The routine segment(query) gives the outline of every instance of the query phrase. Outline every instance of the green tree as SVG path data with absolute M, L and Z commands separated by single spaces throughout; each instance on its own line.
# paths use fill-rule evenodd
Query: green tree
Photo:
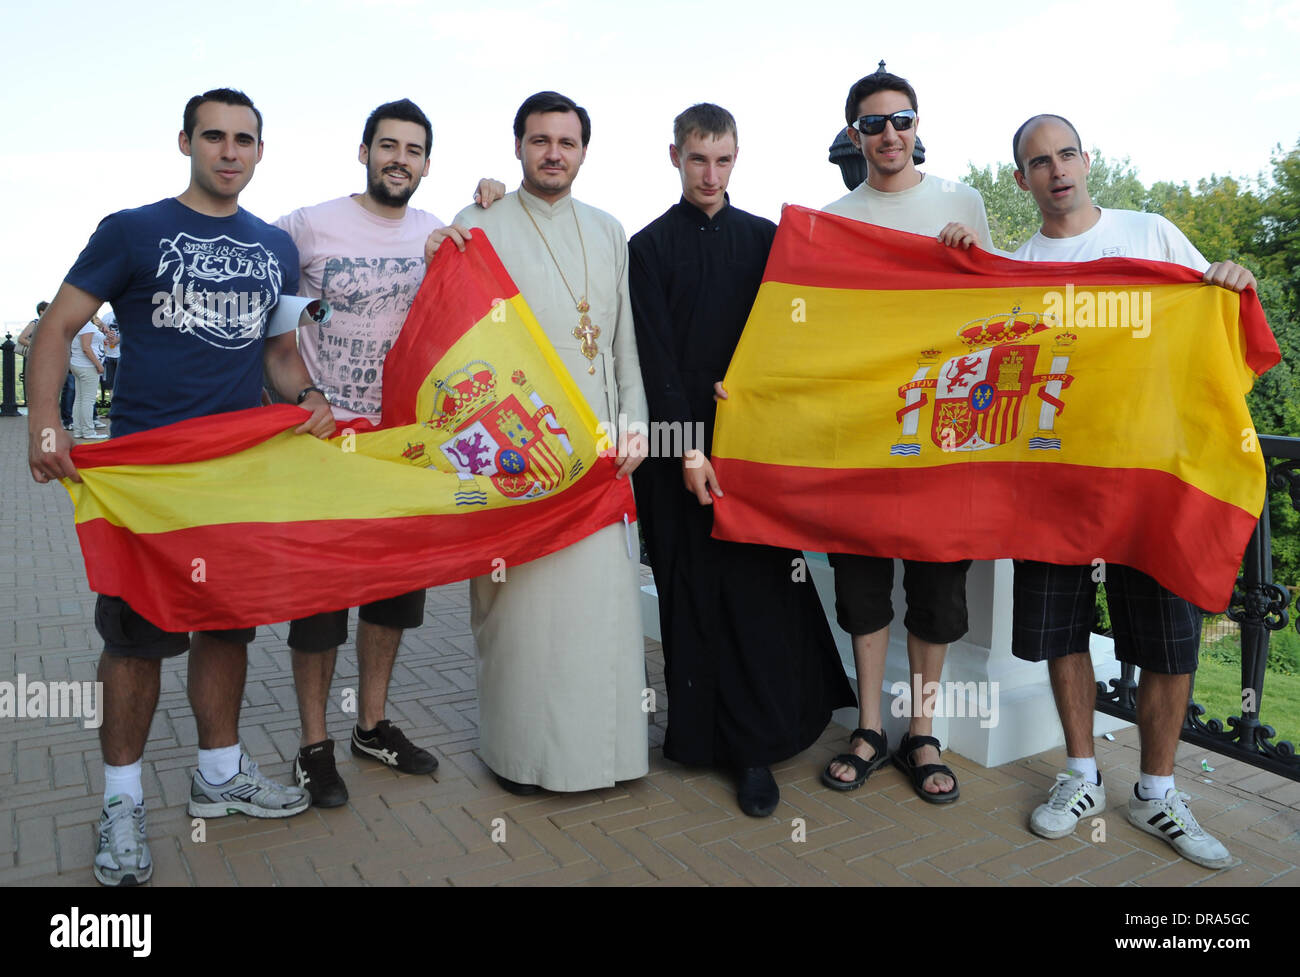
M 1030 238 L 1040 225 L 1041 218 L 1032 196 L 1018 187 L 1014 179 L 1014 165 L 1003 163 L 996 167 L 990 166 L 978 170 L 972 163 L 962 181 L 978 190 L 983 198 L 989 222 L 992 241 L 995 247 L 1008 252 L 1013 251 Z
M 1010 162 L 980 169 L 969 163 L 963 181 L 980 192 L 984 200 L 994 246 L 1005 251 L 1013 251 L 1030 238 L 1041 224 L 1041 217 L 1031 194 L 1020 189 L 1014 179 L 1015 167 Z M 1094 148 L 1090 154 L 1091 166 L 1088 178 L 1088 188 L 1093 201 L 1103 208 L 1147 210 L 1148 193 L 1127 157 L 1115 163 L 1106 159 L 1099 149 Z

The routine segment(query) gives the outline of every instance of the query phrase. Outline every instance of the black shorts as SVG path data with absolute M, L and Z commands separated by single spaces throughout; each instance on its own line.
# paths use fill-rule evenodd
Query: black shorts
M 970 560 L 942 563 L 903 560 L 904 572 L 903 582 L 907 600 L 904 625 L 909 632 L 924 641 L 937 644 L 946 644 L 960 639 L 967 631 L 966 576 L 971 564 Z M 829 561 L 834 570 L 837 624 L 851 635 L 871 634 L 887 626 L 893 620 L 892 595 L 894 571 L 894 559 L 846 554 L 829 554 Z
M 1097 585 L 1102 569 L 1115 645 L 1115 656 L 1119 661 L 1160 674 L 1191 674 L 1198 665 L 1202 610 L 1164 588 L 1148 575 L 1119 564 L 1067 566 L 1025 560 L 1015 562 L 1012 653 L 1025 661 L 1041 661 L 1070 654 L 1087 652 L 1095 614 Z
M 95 627 L 105 643 L 104 652 L 111 655 L 157 660 L 177 656 L 187 651 L 190 645 L 190 634 L 186 632 L 177 633 L 164 631 L 138 613 L 123 598 L 98 594 L 95 609 Z M 256 628 L 205 631 L 201 633 L 232 643 L 247 645 L 255 639 Z
M 318 653 L 335 649 L 347 641 L 348 635 L 347 624 L 348 608 L 326 612 L 290 622 L 288 645 L 292 650 L 309 653 Z M 418 627 L 423 623 L 426 590 L 418 590 L 409 593 L 363 605 L 359 609 L 359 618 L 369 623 L 405 630 Z

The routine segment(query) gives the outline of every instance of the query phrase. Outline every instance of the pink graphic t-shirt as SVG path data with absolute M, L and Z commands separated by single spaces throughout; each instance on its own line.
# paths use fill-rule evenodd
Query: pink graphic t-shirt
M 401 220 L 387 219 L 369 212 L 355 198 L 346 196 L 292 212 L 276 221 L 276 225 L 290 234 L 299 251 L 301 270 L 299 294 L 324 299 L 332 306 L 332 318 L 323 325 L 312 323 L 299 330 L 299 349 L 315 383 L 330 396 L 335 415 L 345 420 L 360 417 L 380 422 L 383 359 L 395 341 L 424 276 L 423 248 L 427 235 L 444 224 L 432 214 L 409 207 Z

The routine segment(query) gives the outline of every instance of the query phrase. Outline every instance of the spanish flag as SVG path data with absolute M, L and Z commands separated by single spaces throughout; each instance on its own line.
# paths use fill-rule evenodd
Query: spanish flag
M 1168 263 L 1116 258 L 1074 264 L 1019 262 L 795 206 L 785 209 L 757 299 L 724 381 L 729 397 L 717 410 L 713 463 L 725 495 L 715 504 L 714 536 L 800 549 L 939 561 L 1012 557 L 1078 565 L 1099 560 L 1133 566 L 1199 606 L 1214 610 L 1226 606 L 1248 539 L 1265 503 L 1265 469 L 1244 395 L 1281 357 L 1256 295 L 1206 286 L 1197 272 Z
M 611 523 L 636 518 L 629 481 L 615 479 L 615 464 L 596 420 L 484 235 L 476 234 L 464 252 L 441 248 L 385 361 L 382 422 L 352 421 L 327 442 L 291 432 L 304 420 L 303 408 L 281 405 L 208 416 L 72 450 L 82 483 L 68 482 L 91 590 L 120 597 L 164 630 L 220 629 L 283 621 L 500 570 L 552 553 Z

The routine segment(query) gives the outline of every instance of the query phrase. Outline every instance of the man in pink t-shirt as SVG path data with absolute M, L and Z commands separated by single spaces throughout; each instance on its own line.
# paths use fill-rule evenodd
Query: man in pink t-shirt
M 367 190 L 294 211 L 275 222 L 293 238 L 300 254 L 300 293 L 327 301 L 333 313 L 324 323 L 311 322 L 299 330 L 300 351 L 317 388 L 328 397 L 340 428 L 358 417 L 379 423 L 384 357 L 395 342 L 424 275 L 423 247 L 427 236 L 444 224 L 432 214 L 407 205 L 428 170 L 433 128 L 416 104 L 405 99 L 378 106 L 365 123 L 358 159 L 367 170 Z M 403 631 L 423 623 L 425 592 L 420 590 L 360 606 L 357 643 L 360 690 L 351 742 L 354 755 L 375 759 L 408 774 L 432 773 L 438 766 L 435 756 L 413 744 L 384 716 L 389 683 Z M 293 766 L 298 785 L 308 790 L 316 807 L 344 805 L 349 795 L 336 769 L 332 740 L 326 735 L 325 708 L 339 644 L 347 640 L 347 609 L 292 621 L 288 635 L 302 727 L 300 750 Z M 485 205 L 505 194 L 503 183 L 482 180 L 475 198 Z

